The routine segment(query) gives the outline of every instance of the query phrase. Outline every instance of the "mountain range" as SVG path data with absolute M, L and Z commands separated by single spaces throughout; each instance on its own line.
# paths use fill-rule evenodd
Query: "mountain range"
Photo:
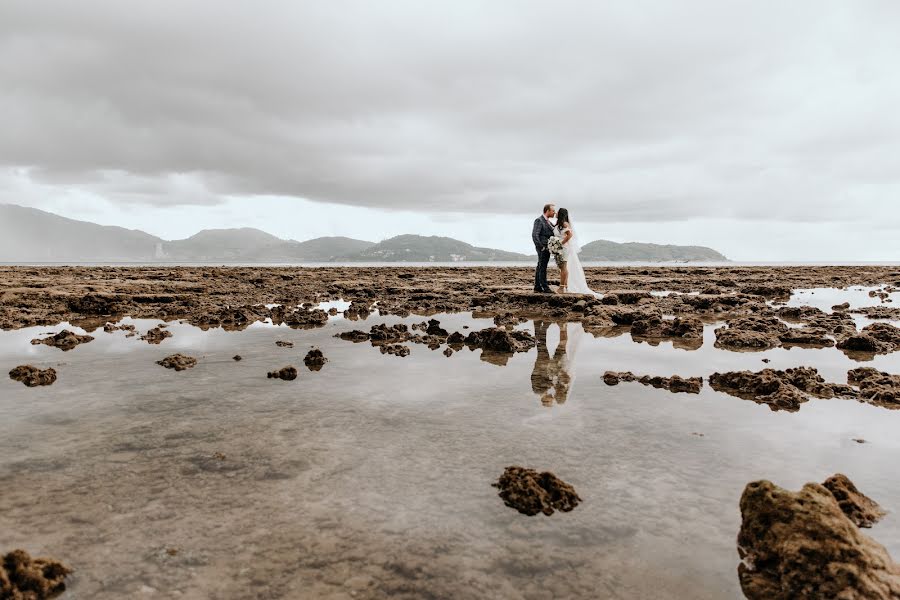
M 457 262 L 532 261 L 534 256 L 501 250 L 479 247 L 451 238 L 435 236 L 401 235 L 377 243 L 344 237 L 323 237 L 301 242 L 282 239 L 262 231 L 250 228 L 204 230 L 186 239 L 168 241 L 141 231 L 74 220 L 36 209 L 0 203 L 0 261 L 9 263 L 26 262 L 228 262 L 251 263 L 366 262 Z M 709 248 L 694 246 L 668 246 L 633 243 L 623 244 L 600 240 L 584 245 L 581 256 L 583 261 L 726 261 L 724 256 Z

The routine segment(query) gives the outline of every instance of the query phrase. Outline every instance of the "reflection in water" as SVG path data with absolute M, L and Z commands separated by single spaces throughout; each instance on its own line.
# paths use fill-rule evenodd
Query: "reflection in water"
M 534 367 L 531 375 L 532 389 L 545 407 L 565 403 L 571 390 L 574 379 L 574 362 L 578 347 L 585 333 L 580 323 L 558 323 L 560 330 L 560 340 L 552 356 L 550 355 L 547 339 L 547 330 L 553 322 L 535 319 L 534 324 L 537 350 Z

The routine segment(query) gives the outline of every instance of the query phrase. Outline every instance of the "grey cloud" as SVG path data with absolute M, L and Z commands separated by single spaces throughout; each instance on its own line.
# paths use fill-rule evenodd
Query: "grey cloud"
M 700 217 L 824 220 L 863 219 L 858 207 L 900 191 L 900 85 L 895 69 L 900 43 L 893 30 L 900 15 L 896 3 L 780 2 L 463 2 L 441 4 L 413 2 L 145 3 L 88 0 L 50 5 L 34 1 L 9 0 L 0 6 L 0 165 L 23 167 L 39 183 L 78 187 L 120 202 L 157 205 L 214 204 L 229 196 L 286 195 L 351 205 L 430 211 L 531 212 L 547 199 L 578 207 L 582 219 L 610 221 L 674 221 Z

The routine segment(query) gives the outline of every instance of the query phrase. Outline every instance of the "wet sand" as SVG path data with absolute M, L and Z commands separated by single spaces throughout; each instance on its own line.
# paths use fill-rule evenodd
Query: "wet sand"
M 900 557 L 900 482 L 891 476 L 900 456 L 900 411 L 852 399 L 810 399 L 795 413 L 779 411 L 704 387 L 695 395 L 633 384 L 606 386 L 605 371 L 704 378 L 715 372 L 813 367 L 829 382 L 846 382 L 848 371 L 863 366 L 900 374 L 900 352 L 866 355 L 780 344 L 754 353 L 716 347 L 716 330 L 733 317 L 776 314 L 780 306 L 818 306 L 830 315 L 832 305 L 894 307 L 900 298 L 868 295 L 900 281 L 900 269 L 630 269 L 590 269 L 588 278 L 601 291 L 628 289 L 656 294 L 617 294 L 618 301 L 532 296 L 524 269 L 5 269 L 1 269 L 4 331 L 0 332 L 0 367 L 29 364 L 58 371 L 53 386 L 30 388 L 7 378 L 0 383 L 0 549 L 26 548 L 32 555 L 56 557 L 73 568 L 65 598 L 291 598 L 482 597 L 739 598 L 735 538 L 741 524 L 738 502 L 746 482 L 766 478 L 790 490 L 843 472 L 889 513 L 867 533 Z M 446 344 L 408 343 L 409 356 L 385 355 L 369 341 L 354 343 L 334 336 L 379 325 L 418 325 L 429 315 L 449 334 L 476 332 L 506 321 L 535 336 L 535 348 L 503 357 L 463 346 L 445 357 Z M 575 488 L 583 501 L 570 512 L 528 517 L 506 507 L 492 485 L 510 464 L 552 472 Z M 646 338 L 611 320 L 657 310 L 665 318 L 690 316 L 703 322 L 701 339 Z M 267 380 L 266 373 L 302 362 L 313 346 L 329 358 L 321 372 L 301 368 L 295 381 Z M 29 341 L 65 329 L 96 338 L 67 352 Z M 172 335 L 153 346 L 124 330 L 102 331 L 107 321 L 133 326 L 142 335 L 164 322 Z M 683 301 L 691 296 L 742 298 L 737 311 L 705 310 Z M 155 363 L 178 352 L 197 359 L 197 365 L 179 373 Z M 308 304 L 290 327 L 275 303 L 290 308 Z M 858 330 L 874 322 L 862 313 L 849 313 Z M 327 316 L 298 324 L 314 306 Z M 354 300 L 366 310 L 342 314 Z M 119 296 L 105 305 L 91 295 Z

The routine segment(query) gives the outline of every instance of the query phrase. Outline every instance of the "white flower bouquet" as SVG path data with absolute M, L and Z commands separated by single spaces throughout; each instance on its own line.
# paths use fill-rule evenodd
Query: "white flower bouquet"
M 551 237 L 548 241 L 548 249 L 554 257 L 557 263 L 566 262 L 565 249 L 561 239 L 557 237 Z

